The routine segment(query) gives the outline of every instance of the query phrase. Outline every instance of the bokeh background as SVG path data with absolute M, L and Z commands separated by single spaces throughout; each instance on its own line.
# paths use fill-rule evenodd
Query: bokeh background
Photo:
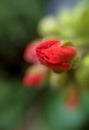
M 16 125 L 20 124 L 21 119 L 22 121 L 23 116 L 33 101 L 36 95 L 36 90 L 27 89 L 23 86 L 22 81 L 26 67 L 25 68 L 26 64 L 23 58 L 24 50 L 27 44 L 36 37 L 38 37 L 37 30 L 36 28 L 40 18 L 45 14 L 46 1 L 42 0 L 14 0 L 1 0 L 0 3 L 0 130 L 7 130 L 14 129 Z
M 33 40 L 41 37 L 45 38 L 46 36 L 55 35 L 59 36 L 59 38 L 70 40 L 71 39 L 75 40 L 77 44 L 76 45 L 82 52 L 83 60 L 80 64 L 80 68 L 76 74 L 80 85 L 79 90 L 82 88 L 87 88 L 88 91 L 89 81 L 89 54 L 88 56 L 89 46 L 89 4 L 88 0 L 0 0 L 0 130 L 76 130 L 89 130 L 89 93 L 84 89 L 81 98 L 82 102 L 82 106 L 76 110 L 72 112 L 66 108 L 61 100 L 60 95 L 61 95 L 59 90 L 52 89 L 47 86 L 43 89 L 36 89 L 28 87 L 28 88 L 24 86 L 22 82 L 26 68 L 30 65 L 25 62 L 23 57 L 26 46 Z M 45 29 L 43 24 L 44 16 L 49 23 Z M 52 29 L 48 27 L 50 27 L 51 21 L 53 24 Z M 56 19 L 52 22 L 53 18 Z M 55 20 L 56 22 L 55 26 L 54 23 Z M 52 19 L 49 17 L 52 16 Z M 73 11 L 73 13 L 70 12 Z

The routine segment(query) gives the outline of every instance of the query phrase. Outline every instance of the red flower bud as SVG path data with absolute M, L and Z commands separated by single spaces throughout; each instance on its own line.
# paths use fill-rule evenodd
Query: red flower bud
M 23 78 L 23 83 L 25 86 L 29 86 L 30 88 L 30 86 L 34 87 L 41 86 L 46 76 L 47 72 L 47 68 L 39 64 L 37 66 L 37 64 L 33 66 L 28 68 L 25 75 L 24 80 Z
M 25 76 L 24 81 L 23 79 L 23 84 L 26 86 L 38 86 L 42 80 L 44 76 L 43 74 L 39 74 L 34 76 L 27 75 L 29 76 Z
M 78 94 L 76 90 L 72 90 L 69 96 L 69 98 L 67 102 L 68 109 L 69 108 L 75 108 L 78 104 Z
M 33 43 L 29 45 L 28 45 L 25 50 L 24 56 L 24 60 L 27 62 L 32 63 L 37 63 L 38 61 L 37 55 L 36 54 L 35 49 L 37 45 Z
M 38 57 L 38 58 L 42 64 L 43 64 L 49 68 L 56 70 L 70 70 L 71 68 L 71 66 L 69 62 L 75 57 L 77 53 L 76 49 L 70 46 L 66 45 L 62 45 L 62 41 L 60 40 L 49 40 L 47 41 L 46 41 L 42 43 L 36 47 L 36 53 Z

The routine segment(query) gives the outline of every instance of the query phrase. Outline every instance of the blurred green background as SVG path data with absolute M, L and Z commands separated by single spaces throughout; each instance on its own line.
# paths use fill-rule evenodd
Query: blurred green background
M 24 50 L 27 44 L 32 40 L 37 37 L 38 37 L 37 30 L 37 25 L 39 20 L 45 13 L 45 9 L 46 1 L 44 0 L 0 0 L 0 130 L 7 130 L 14 129 L 16 125 L 20 124 L 21 119 L 22 121 L 23 116 L 26 112 L 32 102 L 39 91 L 25 88 L 22 84 L 22 81 L 26 67 L 26 63 L 25 63 L 23 58 Z
M 72 6 L 68 7 L 62 6 L 62 0 L 51 0 L 53 1 L 41 0 L 0 0 L 0 130 L 89 130 L 89 94 L 87 90 L 89 89 L 89 53 L 88 55 L 89 49 L 89 0 L 76 0 L 74 7 Z M 23 57 L 24 51 L 27 45 L 33 40 L 39 37 L 47 38 L 51 36 L 61 39 L 71 40 L 75 42 L 75 46 L 79 51 L 81 61 L 78 69 L 73 72 L 77 83 L 78 83 L 78 88 L 81 92 L 81 103 L 79 107 L 73 111 L 69 111 L 65 106 L 61 94 L 61 88 L 56 90 L 52 88 L 46 88 L 50 86 L 48 84 L 44 89 L 38 90 L 40 89 L 25 88 L 22 83 L 22 80 L 27 67 L 30 66 L 24 61 Z M 64 78 L 59 79 L 59 86 L 65 85 L 65 84 L 69 83 L 72 78 L 69 75 L 69 79 L 65 81 L 65 75 Z M 57 12 L 55 16 L 53 15 L 47 14 L 47 12 L 50 12 L 50 8 L 56 10 Z M 74 82 L 71 81 L 71 86 L 76 86 Z M 70 0 L 66 2 L 69 6 L 72 0 Z M 59 2 L 60 8 L 56 7 Z M 52 10 L 51 14 L 53 14 L 54 10 Z M 64 4 L 65 0 L 63 0 Z M 43 16 L 48 15 L 45 17 Z

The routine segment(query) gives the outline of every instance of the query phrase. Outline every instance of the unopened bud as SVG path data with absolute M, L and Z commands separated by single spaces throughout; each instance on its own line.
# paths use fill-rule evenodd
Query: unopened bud
M 44 83 L 45 77 L 46 79 L 47 71 L 47 67 L 46 69 L 43 65 L 37 64 L 33 66 L 28 68 L 26 72 L 25 76 L 23 80 L 23 84 L 26 86 L 31 87 L 42 87 L 42 86 Z
M 56 19 L 52 16 L 46 16 L 46 17 L 42 19 L 39 23 L 38 27 L 38 31 L 40 35 L 44 36 L 48 35 L 46 36 L 51 35 L 53 34 L 54 35 L 58 33 L 57 30 Z

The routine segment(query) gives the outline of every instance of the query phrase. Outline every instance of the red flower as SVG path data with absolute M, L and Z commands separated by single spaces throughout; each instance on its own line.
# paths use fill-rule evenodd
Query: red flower
M 69 96 L 69 98 L 67 102 L 68 109 L 69 108 L 75 108 L 78 104 L 78 94 L 76 90 L 72 90 Z
M 77 53 L 76 49 L 70 46 L 66 45 L 62 45 L 62 41 L 60 40 L 48 40 L 50 41 L 46 41 L 42 43 L 36 47 L 36 53 L 38 57 L 38 58 L 42 64 L 43 64 L 49 68 L 56 70 L 70 70 L 71 68 L 71 66 L 69 62 L 75 57 Z
M 44 77 L 44 74 L 37 74 L 39 75 L 32 76 L 28 75 L 24 77 L 23 84 L 26 86 L 36 86 L 40 85 L 40 83 Z
M 33 65 L 33 66 L 28 68 L 26 72 L 25 76 L 23 80 L 23 84 L 26 86 L 32 87 L 30 86 L 35 87 L 43 85 L 41 84 L 44 83 L 44 80 L 46 76 L 47 72 L 47 68 L 39 64 L 35 64 L 37 65 Z
M 37 45 L 33 43 L 29 45 L 28 45 L 25 50 L 24 56 L 24 60 L 27 62 L 32 63 L 37 63 L 38 61 L 38 59 L 36 55 L 35 49 Z

